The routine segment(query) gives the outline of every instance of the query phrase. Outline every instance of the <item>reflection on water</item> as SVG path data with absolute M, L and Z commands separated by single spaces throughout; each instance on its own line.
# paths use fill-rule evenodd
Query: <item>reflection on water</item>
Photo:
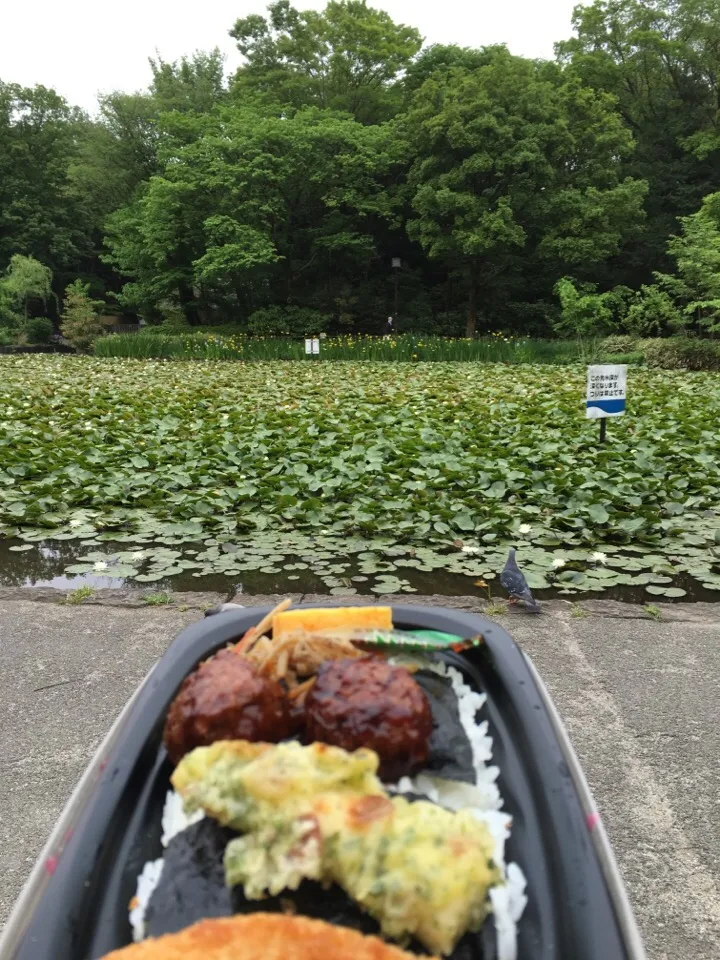
M 0 539 L 0 586 L 43 587 L 71 590 L 86 586 L 96 589 L 136 588 L 154 592 L 162 590 L 217 592 L 229 598 L 237 593 L 256 594 L 302 593 L 325 594 L 329 592 L 321 577 L 309 569 L 293 571 L 293 580 L 284 572 L 269 574 L 258 571 L 243 572 L 240 583 L 237 574 L 233 577 L 214 573 L 198 577 L 186 572 L 168 579 L 144 583 L 92 572 L 79 575 L 64 575 L 63 571 L 87 550 L 74 541 L 46 541 L 35 544 L 25 544 L 20 541 Z M 691 577 L 684 574 L 674 579 L 674 585 L 683 588 L 688 594 L 679 601 L 649 595 L 642 586 L 614 586 L 601 593 L 594 592 L 563 594 L 556 589 L 534 590 L 535 595 L 542 601 L 558 597 L 576 602 L 585 599 L 610 599 L 639 604 L 696 601 L 719 602 L 720 593 L 707 590 Z M 475 577 L 440 570 L 426 571 L 404 568 L 401 575 L 419 595 L 474 596 L 484 600 L 487 594 L 474 585 Z M 361 594 L 372 594 L 373 578 L 367 578 L 362 582 L 353 581 L 351 585 Z M 493 581 L 492 590 L 494 597 L 504 596 L 500 585 Z M 23 551 L 10 550 L 11 546 L 23 546 Z M 350 567 L 347 575 L 352 578 L 356 568 Z M 407 593 L 407 601 L 412 602 L 413 593 Z

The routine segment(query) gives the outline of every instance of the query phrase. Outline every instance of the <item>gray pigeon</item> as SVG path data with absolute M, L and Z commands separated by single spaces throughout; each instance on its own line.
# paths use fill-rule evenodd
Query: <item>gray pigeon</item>
M 500 575 L 500 582 L 511 598 L 510 602 L 521 602 L 527 611 L 533 613 L 540 613 L 541 609 L 539 604 L 534 598 L 524 576 L 518 566 L 515 557 L 516 553 L 515 548 L 510 548 L 506 564 Z

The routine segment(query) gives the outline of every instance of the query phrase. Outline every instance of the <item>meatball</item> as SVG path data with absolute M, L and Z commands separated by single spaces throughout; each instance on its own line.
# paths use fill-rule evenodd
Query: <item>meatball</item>
M 382 659 L 366 657 L 325 662 L 319 669 L 316 682 L 305 699 L 306 736 L 309 741 L 320 741 L 352 751 L 362 746 L 375 750 L 380 758 L 379 774 L 383 779 L 393 781 L 426 762 L 433 725 L 430 706 L 424 693 L 406 668 L 391 665 Z
M 176 765 L 184 755 L 196 747 L 208 745 L 223 739 L 276 742 L 290 735 L 290 720 L 287 702 L 283 690 L 276 681 L 261 676 L 256 669 L 242 657 L 230 649 L 225 649 L 203 663 L 185 679 L 168 712 L 164 732 L 164 742 L 171 761 Z

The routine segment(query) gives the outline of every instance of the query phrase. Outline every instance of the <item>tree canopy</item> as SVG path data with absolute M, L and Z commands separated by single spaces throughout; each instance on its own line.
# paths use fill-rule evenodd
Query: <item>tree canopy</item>
M 574 10 L 572 38 L 558 43 L 555 61 L 536 61 L 512 55 L 502 46 L 475 48 L 423 43 L 418 31 L 361 0 L 330 0 L 322 11 L 296 9 L 289 0 L 278 0 L 228 26 L 244 60 L 229 78 L 219 50 L 195 51 L 175 62 L 151 59 L 146 91 L 105 93 L 91 117 L 49 89 L 0 82 L 0 275 L 6 275 L 13 257 L 31 258 L 51 270 L 54 297 L 28 297 L 22 309 L 53 314 L 70 280 L 87 285 L 87 295 L 155 322 L 180 311 L 190 324 L 230 322 L 265 330 L 273 310 L 312 311 L 337 328 L 378 331 L 398 300 L 397 327 L 457 335 L 503 328 L 538 334 L 570 330 L 569 317 L 602 317 L 605 327 L 627 319 L 639 329 L 668 330 L 681 319 L 700 330 L 714 330 L 719 288 L 717 189 L 720 179 L 720 0 L 599 0 Z M 5 289 L 0 317 L 14 317 L 19 305 Z

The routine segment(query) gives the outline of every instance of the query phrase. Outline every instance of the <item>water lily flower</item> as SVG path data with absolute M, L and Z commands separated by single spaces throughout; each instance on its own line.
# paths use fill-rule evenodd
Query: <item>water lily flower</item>
M 532 529 L 531 524 L 524 523 L 519 526 L 518 531 L 521 534 L 525 535 L 530 533 Z
M 462 553 L 472 554 L 476 554 L 480 552 L 480 548 L 472 546 L 462 546 Z
M 591 558 L 595 563 L 605 564 L 607 560 L 607 554 L 601 551 L 597 551 L 592 554 Z
M 567 562 L 564 558 L 557 557 L 552 559 L 552 565 L 553 569 L 559 569 L 565 566 Z
M 94 563 L 93 568 L 95 572 L 102 572 L 108 568 L 107 562 L 103 561 L 98 561 Z
M 72 528 L 76 528 L 81 526 L 82 524 L 82 520 L 76 518 L 69 520 L 69 526 Z
M 141 551 L 135 551 L 131 553 L 131 559 L 135 561 L 140 560 L 144 558 L 144 551 L 140 550 Z

